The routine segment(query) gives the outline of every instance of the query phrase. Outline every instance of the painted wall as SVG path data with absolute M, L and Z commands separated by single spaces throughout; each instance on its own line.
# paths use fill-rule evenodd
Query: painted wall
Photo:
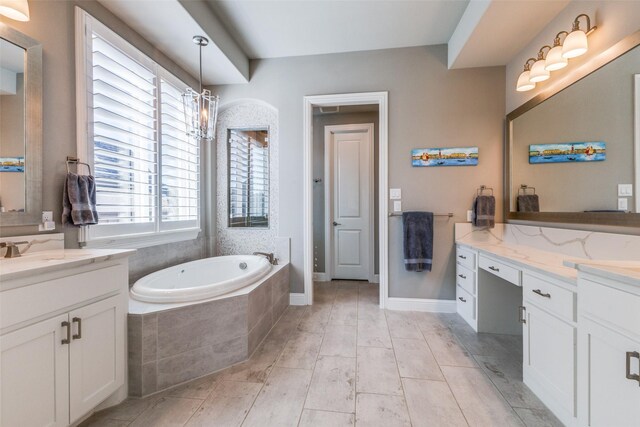
M 77 248 L 78 232 L 76 228 L 62 228 L 60 224 L 62 187 L 66 172 L 65 160 L 67 155 L 76 155 L 76 120 L 74 12 L 75 5 L 79 5 L 164 67 L 190 84 L 196 85 L 197 81 L 165 56 L 133 30 L 95 1 L 67 1 L 31 0 L 29 4 L 31 18 L 30 22 L 20 22 L 0 17 L 0 25 L 7 25 L 41 42 L 43 50 L 43 159 L 43 210 L 52 210 L 58 223 L 56 232 L 65 232 L 65 247 Z M 131 259 L 130 280 L 134 280 L 145 272 L 184 261 L 201 257 L 204 253 L 204 236 L 192 241 L 142 249 Z M 0 236 L 38 234 L 37 226 L 11 227 L 0 227 Z
M 326 272 L 325 247 L 325 226 L 329 223 L 325 218 L 325 186 L 329 184 L 325 172 L 325 126 L 336 125 L 374 123 L 374 225 L 374 240 L 372 250 L 375 250 L 374 259 L 374 273 L 379 274 L 379 255 L 378 246 L 379 230 L 377 226 L 379 217 L 379 176 L 378 172 L 379 158 L 379 145 L 378 112 L 365 112 L 361 113 L 314 114 L 313 123 L 313 177 L 322 179 L 321 183 L 314 183 L 313 190 L 313 214 L 314 256 L 316 267 L 315 272 Z
M 517 194 L 520 183 L 535 187 L 540 199 L 541 211 L 556 212 L 575 212 L 598 209 L 617 210 L 617 184 L 632 184 L 634 179 L 634 74 L 640 73 L 640 46 L 636 48 L 535 107 L 513 121 L 513 170 L 512 194 Z M 583 163 L 528 164 L 529 144 L 540 144 L 582 141 L 604 141 L 607 145 L 607 159 L 601 162 Z M 629 198 L 629 209 L 634 210 L 634 198 Z
M 506 113 L 511 111 L 542 92 L 557 90 L 575 81 L 575 71 L 586 64 L 592 59 L 627 36 L 639 30 L 640 14 L 640 1 L 601 0 L 603 1 L 573 1 L 552 21 L 517 55 L 506 66 Z M 552 73 L 550 79 L 537 85 L 536 89 L 526 92 L 516 92 L 515 87 L 518 76 L 522 72 L 525 61 L 531 57 L 535 57 L 541 46 L 553 44 L 554 36 L 561 31 L 570 31 L 573 20 L 581 13 L 586 13 L 592 18 L 592 24 L 598 25 L 598 29 L 588 37 L 589 51 L 580 57 L 569 60 L 569 65 L 563 69 Z M 585 29 L 584 18 L 581 18 L 581 28 Z
M 447 70 L 446 45 L 251 61 L 252 78 L 249 84 L 214 87 L 224 102 L 245 98 L 257 98 L 274 105 L 280 113 L 280 236 L 291 237 L 292 260 L 291 283 L 293 292 L 303 292 L 303 145 L 303 96 L 310 95 L 354 92 L 389 91 L 389 186 L 403 189 L 403 208 L 455 213 L 454 219 L 436 219 L 434 269 L 429 273 L 404 272 L 402 257 L 401 221 L 390 218 L 390 271 L 389 284 L 391 296 L 448 299 L 455 298 L 455 271 L 453 224 L 465 220 L 477 187 L 482 184 L 492 186 L 497 194 L 502 193 L 503 135 L 505 88 L 503 67 L 477 69 Z M 480 166 L 474 167 L 411 168 L 410 150 L 417 147 L 464 146 L 478 145 L 480 149 Z M 501 220 L 502 205 L 498 199 L 497 220 Z
M 24 73 L 15 74 L 15 94 L 0 95 L 0 157 L 25 156 L 25 149 L 24 140 L 25 136 L 24 127 Z M 25 173 L 19 172 L 0 172 L 0 205 L 7 211 L 25 209 Z

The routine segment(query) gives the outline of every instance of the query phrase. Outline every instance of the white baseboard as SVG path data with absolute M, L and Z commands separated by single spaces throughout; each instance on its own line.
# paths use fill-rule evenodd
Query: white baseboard
M 290 293 L 290 305 L 294 305 L 298 306 L 302 305 L 306 305 L 306 295 L 303 293 Z
M 390 310 L 407 311 L 435 312 L 440 313 L 456 313 L 456 300 L 450 300 L 425 299 L 411 298 L 407 298 L 389 297 L 386 302 L 386 308 Z
M 315 281 L 324 282 L 331 281 L 331 280 L 328 274 L 324 272 L 314 272 L 313 275 L 313 280 Z

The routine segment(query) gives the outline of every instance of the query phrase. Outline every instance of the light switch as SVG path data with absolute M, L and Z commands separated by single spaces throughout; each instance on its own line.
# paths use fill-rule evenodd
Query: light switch
M 393 206 L 394 212 L 402 212 L 402 210 L 401 201 L 396 200 L 395 202 L 394 200 Z
M 392 188 L 388 191 L 390 191 L 390 199 L 393 200 L 400 200 L 402 197 L 400 188 Z
M 618 210 L 623 211 L 627 211 L 628 209 L 628 199 L 626 198 L 619 198 L 618 201 Z
M 629 197 L 633 196 L 633 185 L 631 184 L 618 184 L 618 196 L 621 197 Z

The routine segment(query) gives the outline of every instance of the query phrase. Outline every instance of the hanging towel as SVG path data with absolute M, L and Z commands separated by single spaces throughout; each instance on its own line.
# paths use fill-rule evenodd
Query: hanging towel
M 530 194 L 526 195 L 517 195 L 517 212 L 540 212 L 539 204 L 539 200 L 538 195 L 534 194 Z
M 492 195 L 489 196 L 485 195 L 480 195 L 476 197 L 474 204 L 474 225 L 480 227 L 486 227 L 493 228 L 495 225 L 495 197 Z
M 80 175 L 70 172 L 68 172 L 63 189 L 63 206 L 62 221 L 63 225 L 81 226 L 84 225 L 93 225 L 98 223 L 98 216 L 96 208 L 96 193 L 94 177 L 90 175 Z
M 433 246 L 433 213 L 429 212 L 403 212 L 404 259 L 405 269 L 408 271 L 431 271 L 432 266 Z

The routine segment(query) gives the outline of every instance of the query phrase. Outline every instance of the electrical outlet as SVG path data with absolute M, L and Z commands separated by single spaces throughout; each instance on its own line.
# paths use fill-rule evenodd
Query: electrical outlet
M 472 222 L 473 220 L 473 211 L 471 210 L 467 210 L 467 216 L 466 214 L 467 222 Z
M 618 201 L 618 210 L 623 211 L 627 211 L 628 209 L 628 199 L 624 198 L 619 198 Z
M 629 197 L 633 196 L 633 185 L 631 184 L 618 184 L 618 196 L 621 197 Z
M 399 188 L 392 188 L 388 191 L 390 191 L 390 199 L 393 200 L 397 200 L 401 199 L 401 189 Z
M 50 222 L 53 221 L 53 212 L 51 211 L 43 211 L 42 214 L 42 223 Z
M 394 212 L 402 212 L 401 201 L 396 201 L 398 200 L 394 201 L 393 206 Z

